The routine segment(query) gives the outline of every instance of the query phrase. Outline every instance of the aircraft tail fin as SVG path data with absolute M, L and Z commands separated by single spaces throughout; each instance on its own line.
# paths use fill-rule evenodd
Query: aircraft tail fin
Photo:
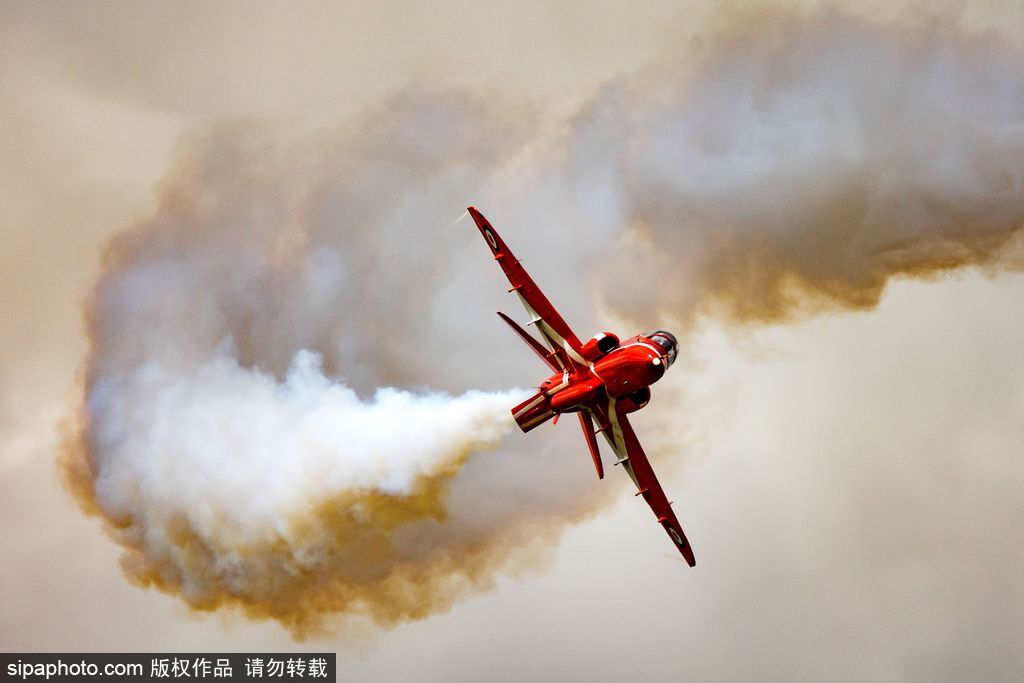
M 603 479 L 604 472 L 594 428 L 593 420 L 589 412 L 582 410 L 578 414 L 583 432 L 599 479 Z

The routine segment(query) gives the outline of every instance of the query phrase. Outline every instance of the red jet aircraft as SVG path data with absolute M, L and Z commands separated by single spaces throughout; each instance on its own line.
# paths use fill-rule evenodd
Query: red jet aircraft
M 672 334 L 659 330 L 622 341 L 611 332 L 601 333 L 582 344 L 548 300 L 485 217 L 472 206 L 469 212 L 512 286 L 509 291 L 517 294 L 549 348 L 544 346 L 505 314 L 497 313 L 554 373 L 540 385 L 538 393 L 511 410 L 520 429 L 527 432 L 562 413 L 577 412 L 599 479 L 605 474 L 595 433 L 602 433 L 618 458 L 614 464 L 623 467 L 662 525 L 689 565 L 696 565 L 693 552 L 681 527 L 626 416 L 648 405 L 651 394 L 649 386 L 662 377 L 677 356 L 677 340 Z

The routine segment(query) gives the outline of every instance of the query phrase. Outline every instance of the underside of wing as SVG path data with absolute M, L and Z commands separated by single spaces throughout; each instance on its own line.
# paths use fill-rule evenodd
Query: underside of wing
M 549 301 L 486 218 L 473 207 L 468 207 L 469 212 L 511 285 L 510 291 L 519 297 L 530 317 L 529 323 L 535 326 L 552 351 L 552 357 L 561 370 L 572 370 L 577 366 L 588 365 L 580 353 L 581 344 L 576 336 Z
M 616 413 L 615 399 L 605 398 L 594 407 L 592 413 L 606 439 L 617 456 L 616 464 L 624 468 L 638 490 L 637 495 L 643 497 L 688 564 L 695 567 L 694 554 L 682 528 L 625 414 Z

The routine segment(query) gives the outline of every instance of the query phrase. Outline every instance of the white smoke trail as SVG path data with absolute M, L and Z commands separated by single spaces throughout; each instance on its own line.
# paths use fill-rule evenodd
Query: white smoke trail
M 189 372 L 174 372 L 151 363 L 120 376 L 103 378 L 89 397 L 88 413 L 97 416 L 93 447 L 104 455 L 95 470 L 96 490 L 106 513 L 116 519 L 130 519 L 146 532 L 146 555 L 158 564 L 168 560 L 175 571 L 187 574 L 187 548 L 177 547 L 165 532 L 170 524 L 185 522 L 217 556 L 236 559 L 216 568 L 235 591 L 246 592 L 247 571 L 239 556 L 252 544 L 281 542 L 288 546 L 295 571 L 316 571 L 326 549 L 308 537 L 296 537 L 316 521 L 308 518 L 310 511 L 346 495 L 369 491 L 396 498 L 415 495 L 418 479 L 456 468 L 470 452 L 494 449 L 511 426 L 508 410 L 519 394 L 470 392 L 458 397 L 380 389 L 371 401 L 363 401 L 348 387 L 323 377 L 317 356 L 301 350 L 282 382 L 256 369 L 241 367 L 231 352 L 224 351 Z
M 663 318 L 689 322 L 703 312 L 745 321 L 781 320 L 827 305 L 872 307 L 892 276 L 926 274 L 968 264 L 995 263 L 1024 220 L 1024 59 L 1014 49 L 956 31 L 881 25 L 822 12 L 808 17 L 768 17 L 768 23 L 711 36 L 686 73 L 665 65 L 601 91 L 558 141 L 544 140 L 520 155 L 531 128 L 459 95 L 406 95 L 352 136 L 283 149 L 249 126 L 227 126 L 194 143 L 166 185 L 157 215 L 114 241 L 88 314 L 92 340 L 80 428 L 68 453 L 75 486 L 126 548 L 125 567 L 131 579 L 179 593 L 196 608 L 238 605 L 254 616 L 275 618 L 301 633 L 329 612 L 364 611 L 386 624 L 443 609 L 467 588 L 483 587 L 508 560 L 508 539 L 538 538 L 594 510 L 623 489 L 593 488 L 585 458 L 545 439 L 521 440 L 516 458 L 470 458 L 470 452 L 495 448 L 508 427 L 512 393 L 470 393 L 454 399 L 423 387 L 459 393 L 490 381 L 524 382 L 518 361 L 497 362 L 491 341 L 503 333 L 486 312 L 502 280 L 472 231 L 447 230 L 453 212 L 471 202 L 485 206 L 519 253 L 548 254 L 550 268 L 531 260 L 531 269 L 582 336 L 594 328 L 594 298 L 646 327 Z
M 191 606 L 205 610 L 232 603 L 256 617 L 274 617 L 301 634 L 329 611 L 363 611 L 387 622 L 443 607 L 468 584 L 448 580 L 452 573 L 471 578 L 488 564 L 484 533 L 444 527 L 449 482 L 473 454 L 496 449 L 513 424 L 509 411 L 524 392 L 463 391 L 457 396 L 418 386 L 414 365 L 431 363 L 439 349 L 419 342 L 437 271 L 446 261 L 440 236 L 409 240 L 394 196 L 363 192 L 385 182 L 417 211 L 406 220 L 442 226 L 452 213 L 451 188 L 479 166 L 493 163 L 494 150 L 471 138 L 482 117 L 469 104 L 413 97 L 361 144 L 402 146 L 404 159 L 420 154 L 437 160 L 420 168 L 395 167 L 384 157 L 345 142 L 343 170 L 331 159 L 314 161 L 311 175 L 307 147 L 292 156 L 262 142 L 260 130 L 227 128 L 193 145 L 165 190 L 162 206 L 152 219 L 117 237 L 109 247 L 105 271 L 87 311 L 93 346 L 79 432 L 69 450 L 73 480 L 91 508 L 109 519 L 111 531 L 126 550 L 122 563 L 132 581 L 179 593 Z M 408 137 L 404 145 L 394 134 L 420 117 L 450 126 L 449 139 Z M 475 352 L 472 341 L 450 351 L 464 358 Z M 380 388 L 396 378 L 416 389 Z M 330 178 L 334 184 L 320 196 L 319 178 Z M 438 195 L 436 220 L 429 208 L 434 193 Z

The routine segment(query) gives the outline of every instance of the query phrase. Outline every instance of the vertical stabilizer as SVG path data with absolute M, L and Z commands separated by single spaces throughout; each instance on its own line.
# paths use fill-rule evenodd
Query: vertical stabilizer
M 593 420 L 589 412 L 585 410 L 581 410 L 578 414 L 583 432 L 599 479 L 603 479 L 603 466 L 595 433 Z

